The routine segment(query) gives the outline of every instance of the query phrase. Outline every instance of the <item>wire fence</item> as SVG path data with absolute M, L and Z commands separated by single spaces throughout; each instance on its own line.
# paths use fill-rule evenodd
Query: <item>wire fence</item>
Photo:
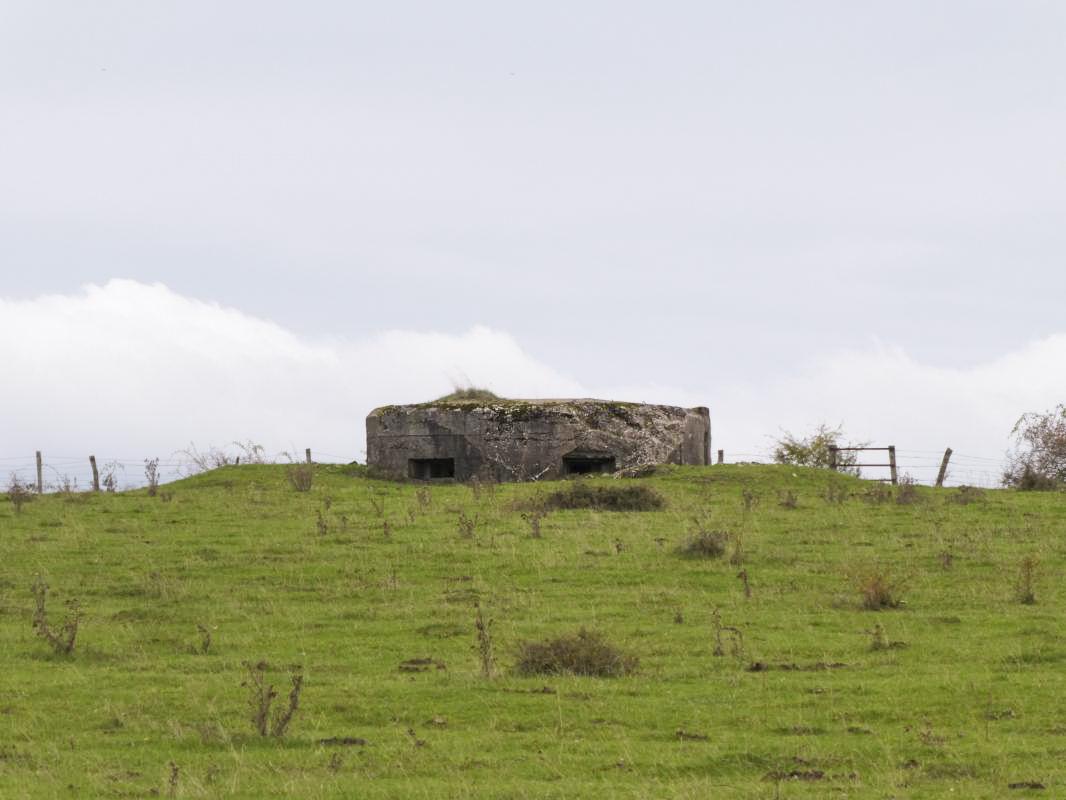
M 149 463 L 154 462 L 157 480 L 160 485 L 199 473 L 213 467 L 238 463 L 290 463 L 304 460 L 306 453 L 293 454 L 282 452 L 271 454 L 259 452 L 250 455 L 246 450 L 242 453 L 213 449 L 204 453 L 193 452 L 173 454 L 166 458 L 149 459 L 126 456 L 95 456 L 101 489 L 106 488 L 110 476 L 115 491 L 143 488 L 149 485 Z M 93 489 L 93 472 L 89 456 L 50 455 L 43 452 L 41 464 L 41 483 L 43 492 L 70 491 L 87 491 Z M 38 479 L 35 453 L 29 457 L 21 456 L 0 457 L 0 474 L 9 486 L 12 480 L 36 487 Z M 332 464 L 348 464 L 353 460 L 350 456 L 317 451 L 313 453 L 315 463 Z
M 290 463 L 304 458 L 305 453 L 293 454 L 282 452 L 274 454 L 254 453 L 250 458 L 247 450 L 242 454 L 213 449 L 205 453 L 178 453 L 156 460 L 158 483 L 163 484 L 203 471 L 207 467 L 234 463 L 239 456 L 242 463 Z M 85 491 L 93 488 L 92 470 L 88 456 L 42 454 L 42 491 Z M 952 452 L 945 486 L 967 485 L 985 488 L 1001 487 L 1007 459 Z M 102 484 L 109 474 L 117 491 L 148 486 L 148 459 L 128 456 L 98 456 L 96 460 Z M 896 449 L 897 469 L 900 477 L 908 476 L 920 485 L 935 485 L 944 451 L 910 450 Z M 12 478 L 25 485 L 37 485 L 36 455 L 0 457 L 0 474 L 9 484 Z M 734 452 L 724 451 L 724 464 L 769 464 L 774 462 L 771 452 Z M 315 463 L 346 464 L 354 461 L 350 455 L 317 451 L 313 453 Z M 873 480 L 887 480 L 890 474 L 886 468 L 861 469 L 861 477 Z
M 946 486 L 968 485 L 983 488 L 994 488 L 1003 486 L 1003 477 L 1007 464 L 1007 458 L 972 455 L 952 451 L 945 481 Z M 918 484 L 933 486 L 936 482 L 945 451 L 911 450 L 896 448 L 897 471 L 900 478 L 908 477 Z M 724 451 L 724 463 L 736 464 L 753 463 L 769 464 L 774 463 L 772 453 L 768 451 L 753 453 L 732 453 Z M 889 468 L 876 467 L 860 469 L 861 477 L 873 480 L 890 480 Z

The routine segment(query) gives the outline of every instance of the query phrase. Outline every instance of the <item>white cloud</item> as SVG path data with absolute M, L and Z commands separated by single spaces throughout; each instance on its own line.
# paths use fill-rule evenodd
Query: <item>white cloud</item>
M 930 479 L 945 445 L 956 449 L 956 481 L 993 483 L 1012 423 L 1025 411 L 1045 410 L 1066 399 L 1066 334 L 1053 335 L 977 367 L 954 370 L 917 363 L 898 347 L 884 346 L 829 354 L 756 382 L 736 383 L 724 376 L 694 371 L 682 387 L 650 385 L 635 375 L 623 375 L 610 386 L 589 386 L 533 358 L 507 333 L 478 326 L 460 335 L 391 330 L 361 340 L 312 340 L 241 311 L 181 296 L 162 285 L 116 280 L 72 294 L 0 301 L 0 352 L 5 374 L 0 410 L 6 422 L 0 469 L 28 468 L 35 449 L 42 450 L 52 471 L 45 480 L 67 473 L 86 480 L 88 454 L 129 461 L 126 480 L 136 482 L 141 458 L 170 455 L 194 442 L 199 448 L 249 440 L 263 445 L 269 454 L 312 448 L 324 461 L 363 459 L 365 414 L 379 404 L 421 401 L 447 392 L 456 383 L 484 385 L 506 396 L 594 396 L 712 408 L 714 448 L 725 448 L 728 460 L 766 453 L 771 437 L 784 430 L 803 435 L 818 423 L 841 424 L 855 438 L 899 447 L 903 467 L 922 479 Z
M 868 441 L 874 446 L 896 445 L 902 468 L 924 482 L 934 478 L 944 447 L 953 447 L 953 481 L 995 485 L 1013 424 L 1024 411 L 1045 411 L 1066 400 L 1066 334 L 1055 334 L 978 366 L 955 369 L 918 363 L 897 347 L 885 346 L 836 353 L 814 359 L 795 374 L 770 379 L 758 385 L 727 385 L 716 396 L 718 445 L 752 453 L 766 453 L 771 438 L 783 431 L 805 436 L 819 423 L 842 426 L 855 441 Z M 883 454 L 869 454 L 871 459 L 882 460 Z
M 301 452 L 308 445 L 326 461 L 363 459 L 366 413 L 378 404 L 422 401 L 448 392 L 453 383 L 472 382 L 514 396 L 583 394 L 580 385 L 525 354 L 508 334 L 478 326 L 461 335 L 392 330 L 361 341 L 309 341 L 279 326 L 232 309 L 180 296 L 162 285 L 114 279 L 103 286 L 87 286 L 80 294 L 0 301 L 0 355 L 7 374 L 0 402 L 3 419 L 18 422 L 5 432 L 1 466 L 27 466 L 38 448 L 57 473 L 85 476 L 88 454 L 131 461 L 159 455 L 166 461 L 172 453 L 194 442 L 198 448 L 249 440 L 263 445 L 268 453 Z

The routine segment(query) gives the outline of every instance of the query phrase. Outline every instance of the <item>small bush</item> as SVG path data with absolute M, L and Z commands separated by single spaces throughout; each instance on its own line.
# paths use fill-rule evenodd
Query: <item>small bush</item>
M 844 435 L 841 428 L 833 429 L 824 424 L 820 424 L 811 435 L 805 438 L 799 438 L 790 433 L 784 433 L 780 439 L 776 440 L 773 455 L 774 462 L 780 464 L 825 468 L 829 467 L 832 459 L 831 452 L 832 448 L 839 447 Z M 856 466 L 857 456 L 853 451 L 845 450 L 836 452 L 836 465 L 837 471 L 859 476 L 861 470 Z M 862 447 L 864 443 L 849 446 Z
M 904 588 L 902 582 L 895 580 L 887 571 L 874 568 L 857 573 L 853 578 L 853 582 L 860 595 L 860 602 L 863 609 L 870 610 L 879 610 L 899 607 L 904 603 L 900 596 Z
M 578 481 L 561 490 L 550 493 L 540 501 L 541 508 L 549 510 L 575 510 L 582 509 L 606 511 L 661 511 L 666 505 L 665 497 L 653 488 L 642 484 L 613 484 L 601 485 L 585 481 Z
M 7 495 L 14 508 L 17 513 L 21 511 L 24 504 L 33 500 L 36 487 L 32 484 L 21 482 L 16 474 L 12 474 L 7 489 Z
M 1011 432 L 1015 440 L 1015 447 L 1003 476 L 1003 485 L 1023 490 L 1048 490 L 1060 488 L 1066 483 L 1066 404 L 1060 404 L 1054 409 L 1045 413 L 1026 413 L 1017 422 Z
M 899 479 L 896 494 L 896 503 L 902 505 L 910 505 L 916 503 L 920 498 L 917 488 L 916 482 L 913 477 L 906 475 Z
M 719 559 L 725 555 L 730 536 L 725 531 L 715 531 L 699 530 L 681 544 L 678 548 L 678 553 L 682 556 L 688 558 L 711 559 Z
M 967 505 L 978 502 L 983 501 L 985 493 L 981 489 L 971 486 L 963 485 L 958 488 L 956 493 L 951 496 L 955 503 L 961 505 Z
M 523 675 L 543 675 L 566 674 L 596 677 L 616 677 L 635 673 L 639 662 L 637 657 L 626 653 L 609 643 L 599 634 L 582 628 L 577 634 L 539 642 L 524 642 L 519 647 L 517 669 Z
M 1020 491 L 1054 491 L 1063 485 L 1053 477 L 1026 466 L 1016 477 L 1011 478 L 1011 486 Z

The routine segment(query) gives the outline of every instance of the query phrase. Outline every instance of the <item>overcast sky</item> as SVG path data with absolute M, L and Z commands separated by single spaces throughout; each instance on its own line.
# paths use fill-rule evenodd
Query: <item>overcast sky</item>
M 711 407 L 714 447 L 735 455 L 763 453 L 781 429 L 804 433 L 822 421 L 935 462 L 946 445 L 996 466 L 1017 416 L 1066 401 L 1066 5 L 1055 0 L 876 2 L 300 2 L 5 2 L 0 11 L 0 352 L 4 366 L 0 468 L 40 449 L 75 457 L 92 452 L 139 457 L 251 438 L 274 452 L 311 446 L 345 460 L 363 458 L 363 417 L 376 404 L 429 399 L 468 379 L 509 395 L 587 394 Z

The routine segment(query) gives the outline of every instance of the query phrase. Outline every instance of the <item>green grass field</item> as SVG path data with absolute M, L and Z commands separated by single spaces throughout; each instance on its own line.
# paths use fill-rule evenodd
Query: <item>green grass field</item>
M 763 466 L 668 468 L 641 480 L 590 479 L 595 485 L 651 485 L 666 497 L 666 510 L 650 512 L 552 511 L 534 538 L 527 507 L 535 497 L 566 484 L 429 487 L 372 481 L 356 468 L 317 467 L 311 492 L 294 491 L 282 466 L 226 467 L 160 488 L 160 493 L 48 495 L 16 508 L 0 501 L 0 797 L 709 798 L 1064 796 L 1066 792 L 1066 634 L 1063 581 L 1066 494 L 918 489 L 905 493 L 818 470 Z M 518 644 L 573 633 L 584 626 L 641 660 L 635 675 L 610 678 L 516 674 Z M 304 678 L 298 708 L 283 736 L 260 736 L 252 722 L 248 664 L 266 662 L 279 709 L 289 702 L 289 665 L 301 664 Z M 52 587 L 45 606 L 52 629 L 61 629 L 73 597 L 84 611 L 72 654 L 58 654 L 32 627 L 38 575 Z M 725 555 L 717 559 L 684 558 L 677 548 L 698 530 L 725 533 Z M 490 627 L 497 674 L 483 676 L 475 622 L 477 604 Z M 862 605 L 879 580 L 901 604 L 875 612 Z

